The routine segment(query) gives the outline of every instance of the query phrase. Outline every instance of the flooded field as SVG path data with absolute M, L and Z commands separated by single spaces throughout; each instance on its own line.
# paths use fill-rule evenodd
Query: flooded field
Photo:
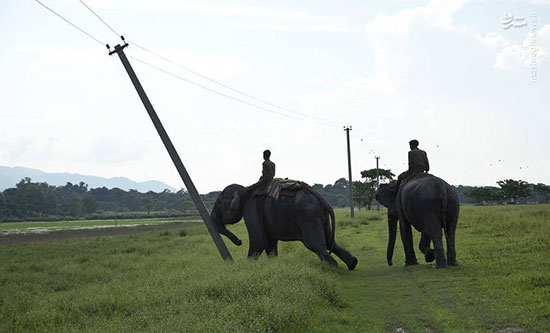
M 20 223 L 9 223 L 11 229 L 2 224 L 3 230 L 0 231 L 0 244 L 15 244 L 29 242 L 91 237 L 109 236 L 144 232 L 169 230 L 186 226 L 198 226 L 202 225 L 201 221 L 195 220 L 157 219 L 145 220 L 119 220 L 117 223 L 105 224 L 109 221 L 74 221 L 69 222 L 65 221 L 55 222 L 33 222 L 32 224 L 39 223 L 46 224 L 42 227 L 30 226 L 24 222 Z M 93 222 L 97 224 L 89 225 Z M 88 222 L 84 224 L 80 222 Z M 103 222 L 103 224 L 98 223 Z
M 54 231 L 67 230 L 97 229 L 118 227 L 126 228 L 130 227 L 154 225 L 183 222 L 202 222 L 198 219 L 166 218 L 153 218 L 151 219 L 129 219 L 107 220 L 84 220 L 62 221 L 26 222 L 8 222 L 0 223 L 0 237 L 15 234 L 37 234 L 46 233 Z

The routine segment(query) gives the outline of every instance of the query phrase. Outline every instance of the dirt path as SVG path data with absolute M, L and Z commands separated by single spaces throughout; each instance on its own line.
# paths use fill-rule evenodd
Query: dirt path
M 202 223 L 192 222 L 173 222 L 169 223 L 165 223 L 152 225 L 139 225 L 128 227 L 113 227 L 64 230 L 59 230 L 36 233 L 14 233 L 0 236 L 0 245 L 18 244 L 27 242 L 46 241 L 53 241 L 77 238 L 95 237 L 119 235 L 153 231 L 160 231 L 174 229 L 182 227 L 202 225 Z

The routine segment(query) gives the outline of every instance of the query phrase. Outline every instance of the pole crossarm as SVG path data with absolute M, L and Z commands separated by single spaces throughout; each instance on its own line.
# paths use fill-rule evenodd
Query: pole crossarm
M 115 45 L 114 51 L 110 51 L 109 55 L 117 53 L 151 119 L 161 139 L 188 191 L 213 240 L 220 254 L 224 260 L 233 260 L 231 255 L 220 235 L 212 223 L 210 215 L 201 198 L 198 192 L 169 137 L 155 111 L 136 75 L 123 50 L 129 44 L 125 43 L 124 45 Z

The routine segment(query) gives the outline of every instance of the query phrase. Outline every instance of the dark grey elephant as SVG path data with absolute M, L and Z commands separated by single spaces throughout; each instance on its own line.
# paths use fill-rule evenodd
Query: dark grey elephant
M 347 266 L 349 270 L 353 270 L 357 264 L 357 259 L 349 252 L 337 244 L 334 239 L 335 219 L 333 210 L 327 202 L 318 194 L 311 190 L 305 188 L 298 190 L 294 196 L 281 196 L 276 200 L 270 197 L 264 199 L 250 196 L 243 185 L 231 184 L 224 189 L 215 202 L 211 215 L 212 221 L 219 233 L 224 235 L 237 245 L 241 245 L 241 240 L 226 228 L 226 224 L 234 224 L 238 222 L 244 217 L 249 237 L 249 246 L 248 257 L 258 257 L 264 250 L 268 256 L 277 256 L 277 241 L 292 241 L 299 240 L 309 249 L 317 254 L 321 260 L 337 266 L 335 259 L 330 255 L 330 251 L 337 255 Z M 332 221 L 332 228 L 328 218 Z
M 405 265 L 413 265 L 418 263 L 414 252 L 411 225 L 422 233 L 419 248 L 424 255 L 426 262 L 432 262 L 435 258 L 436 262 L 435 268 L 444 268 L 448 265 L 459 265 L 456 259 L 455 236 L 459 211 L 459 204 L 458 197 L 454 188 L 441 179 L 430 174 L 425 173 L 419 175 L 403 184 L 400 189 L 396 189 L 396 181 L 380 185 L 377 191 L 376 198 L 379 202 L 388 208 L 388 216 L 389 238 L 387 252 L 388 265 L 392 265 L 393 250 L 395 243 L 397 224 L 399 220 L 401 238 L 403 243 L 406 258 Z M 445 235 L 447 244 L 447 254 L 446 258 L 443 246 L 443 234 Z M 435 250 L 430 248 L 430 244 L 433 240 Z

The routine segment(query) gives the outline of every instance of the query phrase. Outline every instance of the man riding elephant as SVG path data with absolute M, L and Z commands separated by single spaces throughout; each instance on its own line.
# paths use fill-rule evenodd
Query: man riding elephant
M 225 226 L 237 223 L 244 218 L 249 237 L 249 246 L 248 257 L 257 258 L 264 250 L 268 256 L 278 256 L 277 245 L 279 241 L 300 241 L 310 250 L 317 254 L 320 259 L 334 265 L 338 265 L 331 255 L 333 253 L 345 263 L 349 270 L 353 270 L 357 264 L 357 258 L 335 242 L 335 214 L 329 203 L 304 182 L 284 180 L 273 181 L 275 173 L 275 164 L 269 160 L 271 153 L 268 149 L 263 152 L 264 161 L 262 167 L 262 175 L 258 182 L 248 187 L 236 184 L 229 185 L 221 192 L 214 205 L 211 214 L 212 222 L 218 232 L 229 238 L 236 245 L 241 245 L 242 241 Z M 279 184 L 278 191 L 267 190 L 274 184 Z
M 436 268 L 459 265 L 456 259 L 455 235 L 460 205 L 456 191 L 453 187 L 443 180 L 428 173 L 429 165 L 427 154 L 418 148 L 418 140 L 412 140 L 409 142 L 411 150 L 408 154 L 409 169 L 398 176 L 398 182 L 393 181 L 388 184 L 380 184 L 376 194 L 376 200 L 388 208 L 388 216 L 389 238 L 387 250 L 387 263 L 392 266 L 393 247 L 394 249 L 398 220 L 399 222 L 399 229 L 405 252 L 405 265 L 414 265 L 418 263 L 414 252 L 411 225 L 422 234 L 419 247 L 425 257 L 426 262 L 436 261 Z M 443 237 L 447 243 L 447 258 L 443 248 Z M 432 241 L 434 245 L 434 249 L 429 248 Z
M 270 159 L 271 154 L 270 150 L 265 150 L 263 153 L 264 162 L 262 164 L 262 176 L 260 177 L 258 182 L 248 187 L 249 193 L 265 194 L 275 175 L 275 165 Z
M 401 183 L 409 180 L 421 173 L 428 172 L 429 170 L 429 163 L 426 152 L 418 148 L 419 142 L 415 138 L 409 142 L 410 150 L 408 154 L 408 170 L 402 173 L 398 176 L 397 185 L 398 189 Z

